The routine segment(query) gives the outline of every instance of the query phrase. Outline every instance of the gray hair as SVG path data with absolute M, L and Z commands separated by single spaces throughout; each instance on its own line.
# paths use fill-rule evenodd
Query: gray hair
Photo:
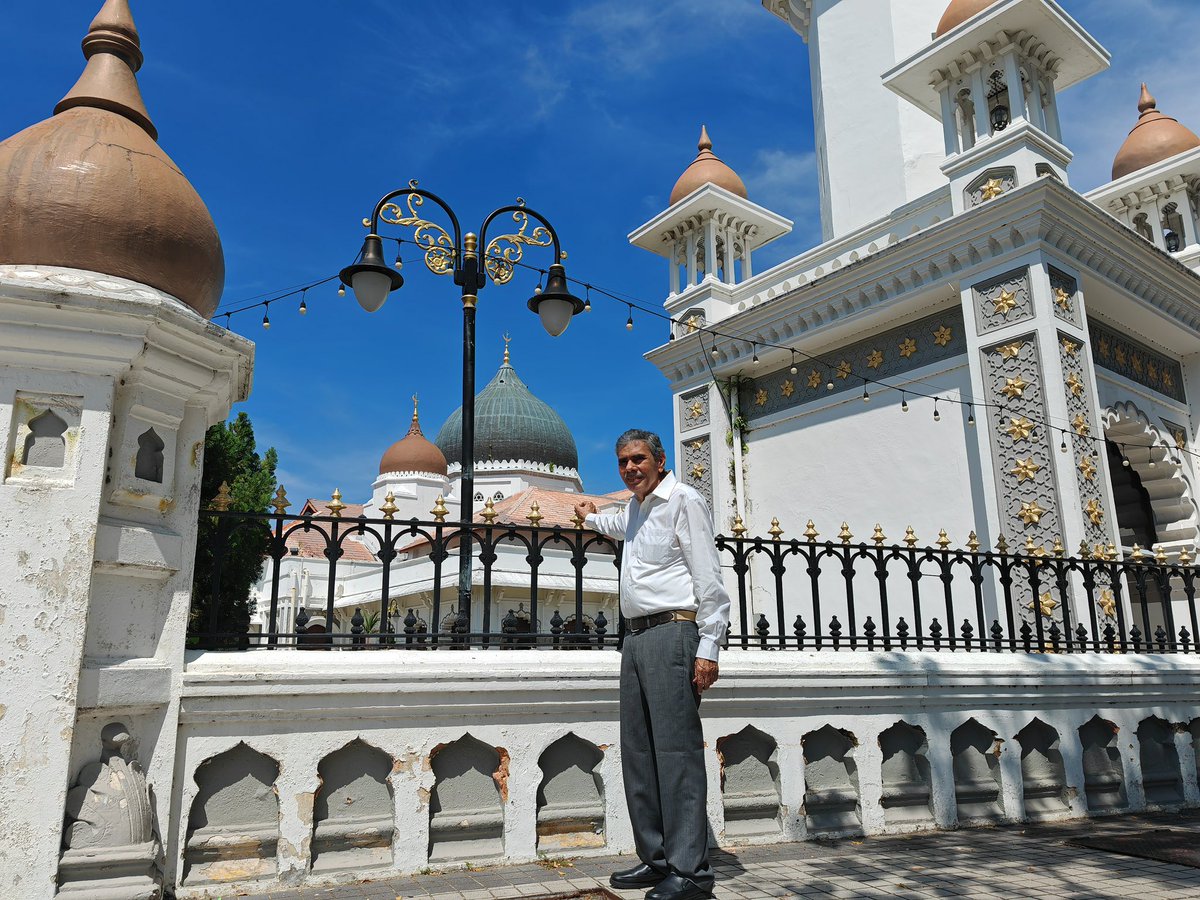
M 665 458 L 665 451 L 660 437 L 655 433 L 640 429 L 629 429 L 620 435 L 616 442 L 616 451 L 618 455 L 624 447 L 633 442 L 641 442 L 647 445 L 651 454 L 656 460 Z

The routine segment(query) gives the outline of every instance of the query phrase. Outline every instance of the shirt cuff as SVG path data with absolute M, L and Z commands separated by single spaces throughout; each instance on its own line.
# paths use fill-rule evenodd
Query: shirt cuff
M 720 646 L 715 639 L 702 635 L 696 653 L 696 658 L 708 660 L 714 662 L 718 661 Z

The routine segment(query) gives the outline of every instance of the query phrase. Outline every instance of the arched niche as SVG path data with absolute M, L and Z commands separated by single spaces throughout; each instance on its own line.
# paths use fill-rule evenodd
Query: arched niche
M 274 787 L 280 768 L 277 761 L 251 748 L 244 742 L 201 763 L 193 776 L 198 789 L 190 810 L 184 856 L 184 884 L 241 881 L 272 875 L 276 872 L 276 850 L 279 834 L 279 806 Z
M 143 480 L 160 484 L 163 482 L 164 464 L 164 453 L 165 443 L 152 426 L 138 437 L 138 449 L 135 460 L 135 477 Z
M 1000 819 L 1004 813 L 1001 797 L 1001 773 L 998 759 L 1001 745 L 998 734 L 972 718 L 951 732 L 951 745 L 957 813 L 960 822 L 976 822 Z
M 65 463 L 67 422 L 51 409 L 46 409 L 29 421 L 22 457 L 22 465 L 46 468 L 62 468 Z
M 844 833 L 855 832 L 861 828 L 861 813 L 859 805 L 859 784 L 856 763 L 852 755 L 858 740 L 849 732 L 826 725 L 801 737 L 805 766 L 805 785 L 804 804 L 808 830 L 812 833 Z
M 724 809 L 726 838 L 773 835 L 780 834 L 780 779 L 777 742 L 769 735 L 748 725 L 738 733 L 719 738 L 716 747 L 721 766 L 721 784 Z
M 390 782 L 393 760 L 389 755 L 358 738 L 325 757 L 317 767 L 321 783 L 314 801 L 314 829 L 312 845 L 312 866 L 314 871 L 389 867 L 391 862 L 394 824 L 393 797 Z
M 1171 724 L 1158 717 L 1148 717 L 1139 724 L 1137 731 L 1140 749 L 1139 753 L 1144 795 L 1148 805 L 1175 805 L 1184 801 L 1182 778 L 1179 757 L 1175 742 L 1175 730 Z
M 560 851 L 583 847 L 599 847 L 605 844 L 605 811 L 603 782 L 597 769 L 603 758 L 603 753 L 597 746 L 573 734 L 567 734 L 550 745 L 541 755 L 538 762 L 542 777 L 537 793 L 537 847 L 539 851 Z
M 1033 818 L 1062 812 L 1069 809 L 1064 762 L 1059 747 L 1060 737 L 1056 730 L 1038 718 L 1034 719 L 1015 736 L 1021 750 L 1021 770 L 1025 812 L 1028 817 Z
M 1128 804 L 1124 780 L 1124 774 L 1118 742 L 1119 729 L 1115 724 L 1097 715 L 1079 728 L 1079 736 L 1082 750 L 1085 781 L 1085 794 L 1089 811 L 1102 812 L 1124 809 Z
M 433 862 L 491 859 L 503 856 L 504 800 L 507 794 L 508 754 L 480 741 L 468 734 L 451 743 L 435 747 L 431 754 L 431 766 L 435 779 L 430 799 L 430 829 L 429 860 Z
M 886 824 L 908 824 L 932 821 L 930 766 L 928 760 L 928 744 L 925 732 L 920 728 L 900 720 L 880 734 L 879 745 L 883 755 L 882 772 L 883 787 L 881 800 Z

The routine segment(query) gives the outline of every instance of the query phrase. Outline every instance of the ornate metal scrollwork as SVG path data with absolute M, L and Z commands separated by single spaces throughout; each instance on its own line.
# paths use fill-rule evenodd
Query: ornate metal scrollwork
M 450 274 L 454 271 L 455 249 L 453 240 L 444 228 L 421 217 L 418 210 L 426 200 L 422 195 L 414 193 L 404 197 L 408 215 L 404 215 L 404 211 L 398 203 L 386 203 L 380 211 L 380 219 L 387 223 L 413 229 L 413 241 L 424 251 L 425 263 L 431 272 L 438 275 Z
M 515 264 L 522 259 L 524 246 L 549 246 L 554 242 L 551 233 L 546 227 L 539 225 L 527 234 L 530 217 L 524 210 L 517 210 L 512 213 L 512 217 L 518 228 L 514 233 L 500 235 L 489 241 L 484 254 L 485 271 L 495 284 L 505 284 L 513 277 Z M 523 201 L 518 200 L 518 204 L 523 205 Z

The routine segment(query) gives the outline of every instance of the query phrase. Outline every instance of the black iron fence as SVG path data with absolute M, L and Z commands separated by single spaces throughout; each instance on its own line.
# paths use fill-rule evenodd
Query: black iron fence
M 212 511 L 217 537 L 211 583 L 197 587 L 213 599 L 192 623 L 193 643 L 211 649 L 255 646 L 308 649 L 572 649 L 617 647 L 624 631 L 624 619 L 607 620 L 598 596 L 615 594 L 622 546 L 594 532 L 557 526 L 476 524 L 472 527 L 475 579 L 470 606 L 460 605 L 456 583 L 460 524 L 448 522 Z M 954 550 L 944 538 L 935 547 L 919 547 L 911 531 L 904 545 L 891 545 L 878 534 L 872 543 L 853 543 L 849 536 L 833 541 L 721 535 L 715 541 L 730 583 L 733 608 L 729 646 L 763 650 L 870 651 L 1197 653 L 1196 582 L 1200 572 L 1187 549 L 1174 558 L 1137 552 L 1120 559 L 1112 550 L 1067 557 L 1060 547 L 986 550 L 975 544 Z M 267 541 L 266 586 L 260 601 L 265 628 L 248 634 L 231 626 L 222 603 L 221 550 L 244 529 L 257 531 Z M 296 555 L 324 596 L 298 596 L 280 585 Z M 546 608 L 547 582 L 555 582 L 558 601 Z M 507 599 L 499 601 L 495 576 L 504 575 Z

